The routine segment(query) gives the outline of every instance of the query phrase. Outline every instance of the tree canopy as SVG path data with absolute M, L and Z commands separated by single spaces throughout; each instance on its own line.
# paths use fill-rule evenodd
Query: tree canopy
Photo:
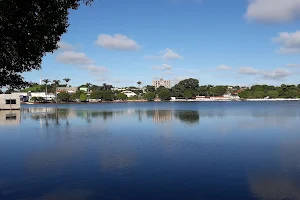
M 47 52 L 52 52 L 58 48 L 58 43 L 62 34 L 66 33 L 69 25 L 68 21 L 69 9 L 77 9 L 80 5 L 80 3 L 89 4 L 94 0 L 50 0 L 44 1 L 28 0 L 24 1 L 18 0 L 2 0 L 0 4 L 0 19 L 1 23 L 0 28 L 1 35 L 0 46 L 0 87 L 8 86 L 11 88 L 23 88 L 28 84 L 22 76 L 22 72 L 28 72 L 34 70 L 39 70 L 41 67 L 42 58 Z

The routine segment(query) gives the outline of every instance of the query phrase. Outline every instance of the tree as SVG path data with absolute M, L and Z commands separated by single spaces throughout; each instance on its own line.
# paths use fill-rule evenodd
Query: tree
M 140 87 L 142 83 L 141 81 L 138 81 L 137 84 L 140 90 Z
M 59 101 L 68 102 L 70 99 L 70 94 L 69 94 L 66 92 L 60 92 L 57 96 L 57 100 Z
M 146 92 L 155 92 L 155 86 L 147 85 L 146 88 Z
M 243 99 L 247 99 L 252 98 L 252 93 L 250 91 L 244 90 L 246 91 L 243 91 L 239 93 L 238 92 L 239 97 Z
M 0 90 L 0 94 L 3 94 L 3 92 L 4 91 Z
M 103 95 L 103 92 L 101 91 L 93 91 L 90 95 L 90 99 L 96 99 L 97 100 L 102 99 Z
M 169 90 L 165 88 L 166 89 L 161 90 L 158 94 L 158 95 L 162 102 L 163 101 L 170 100 L 171 98 L 171 94 Z
M 28 84 L 21 75 L 21 73 L 37 70 L 41 68 L 42 57 L 48 52 L 52 52 L 58 48 L 58 43 L 62 34 L 66 33 L 69 25 L 68 21 L 69 9 L 73 9 L 76 10 L 82 2 L 89 5 L 93 0 L 54 0 L 44 1 L 28 0 L 24 1 L 16 0 L 2 0 L 0 4 L 0 16 L 1 22 L 0 31 L 1 35 L 0 46 L 0 87 L 9 86 L 12 88 L 22 88 Z
M 87 89 L 87 100 L 89 100 L 90 88 L 90 86 L 93 84 L 89 83 L 86 83 Z
M 254 91 L 253 93 L 253 97 L 257 99 L 261 99 L 267 96 L 265 94 L 263 91 Z
M 44 79 L 43 81 L 45 84 L 45 88 L 46 90 L 45 89 L 46 100 L 47 102 L 47 84 L 51 81 L 48 79 Z
M 271 90 L 267 92 L 267 95 L 270 97 L 268 98 L 274 99 L 279 97 L 279 95 L 278 91 L 274 90 Z
M 72 80 L 69 78 L 65 78 L 63 79 L 66 83 L 66 87 L 68 87 L 68 82 Z
M 120 100 L 124 100 L 123 101 L 128 99 L 127 95 L 126 95 L 122 93 L 118 93 L 116 96 L 116 99 Z
M 156 94 L 153 92 L 148 92 L 144 94 L 144 99 L 148 101 L 154 101 Z
M 194 96 L 193 95 L 192 91 L 188 90 L 186 90 L 183 95 L 185 99 L 190 99 Z
M 83 91 L 79 90 L 77 91 L 75 92 L 77 93 L 75 93 L 70 96 L 70 100 L 73 101 L 80 99 L 80 95 L 84 93 Z
M 42 102 L 44 101 L 44 98 L 43 97 L 39 97 L 38 96 L 37 101 Z
M 57 104 L 57 85 L 59 85 L 60 81 L 61 80 L 53 80 L 53 82 L 55 85 L 55 90 L 56 102 Z
M 80 96 L 80 101 L 83 102 L 87 101 L 87 94 L 82 93 Z
M 37 101 L 37 97 L 33 97 L 32 96 L 31 101 L 36 102 Z
M 112 91 L 108 90 L 107 90 L 103 91 L 103 93 L 102 100 L 107 101 L 112 101 L 114 99 L 114 95 Z

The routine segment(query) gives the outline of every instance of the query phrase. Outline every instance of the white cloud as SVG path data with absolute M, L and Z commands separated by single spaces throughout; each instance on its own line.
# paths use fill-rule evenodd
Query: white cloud
M 166 64 L 161 64 L 163 65 L 157 65 L 152 67 L 153 69 L 160 70 L 168 70 L 168 71 L 172 70 L 172 67 L 170 65 Z
M 239 74 L 248 75 L 256 75 L 260 73 L 260 71 L 251 67 L 243 67 L 241 68 L 240 68 L 238 72 Z
M 275 80 L 282 79 L 291 75 L 291 73 L 287 70 L 279 68 L 277 69 L 276 69 L 272 71 L 268 71 L 262 72 L 263 75 L 265 79 L 270 79 Z
M 291 54 L 300 53 L 300 32 L 299 30 L 293 33 L 283 32 L 279 33 L 278 37 L 272 38 L 273 43 L 279 43 L 277 44 L 281 45 L 280 50 L 279 48 L 278 53 L 287 54 Z
M 89 58 L 87 57 L 85 53 L 79 52 L 69 51 L 65 51 L 57 56 L 56 59 L 57 61 L 62 63 L 65 64 L 85 65 L 88 65 L 93 63 L 93 61 Z
M 107 72 L 108 72 L 108 69 L 107 68 L 103 66 L 87 65 L 85 66 L 81 66 L 82 68 L 87 70 L 88 71 L 93 75 L 95 76 L 102 75 Z
M 230 66 L 222 65 L 219 66 L 215 69 L 222 71 L 227 71 L 232 69 Z
M 184 58 L 172 50 L 168 48 L 163 52 L 162 58 L 168 60 L 181 59 Z
M 254 68 L 248 67 L 243 67 L 239 69 L 238 73 L 244 75 L 256 75 L 261 77 L 264 79 L 280 80 L 289 76 L 293 74 L 292 73 L 286 69 L 278 68 L 274 70 L 259 70 Z
M 69 51 L 77 49 L 71 44 L 66 42 L 60 41 L 59 40 L 58 45 L 60 49 Z
M 136 51 L 140 49 L 140 47 L 133 39 L 129 38 L 125 35 L 117 34 L 113 35 L 103 34 L 101 35 L 99 35 L 98 38 L 95 43 L 98 45 L 108 49 L 126 51 Z
M 300 0 L 250 0 L 249 4 L 247 9 L 246 16 L 249 20 L 253 20 L 263 22 L 272 22 L 270 23 L 284 22 L 291 21 L 299 18 L 300 17 L 299 12 L 300 14 Z
M 291 68 L 300 68 L 300 64 L 287 64 L 286 67 Z
M 183 57 L 177 53 L 172 50 L 168 48 L 167 48 L 164 50 L 159 52 L 160 55 L 155 56 L 151 55 L 145 55 L 144 58 L 147 59 L 157 59 L 170 60 L 174 60 L 183 59 Z

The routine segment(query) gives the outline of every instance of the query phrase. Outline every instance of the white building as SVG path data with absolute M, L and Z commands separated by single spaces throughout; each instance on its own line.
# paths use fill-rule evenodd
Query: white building
M 160 79 L 161 80 L 156 80 L 152 81 L 152 85 L 156 88 L 155 89 L 161 86 L 165 87 L 166 88 L 171 88 L 171 84 L 170 80 L 166 80 Z
M 126 95 L 128 97 L 137 96 L 137 94 L 131 91 L 122 91 L 124 92 L 120 92 Z
M 0 110 L 16 110 L 20 109 L 20 98 L 18 94 L 0 94 Z
M 75 93 L 76 93 L 78 89 L 77 87 L 57 87 L 56 93 L 57 92 L 58 93 L 63 92 L 72 93 L 70 94 Z

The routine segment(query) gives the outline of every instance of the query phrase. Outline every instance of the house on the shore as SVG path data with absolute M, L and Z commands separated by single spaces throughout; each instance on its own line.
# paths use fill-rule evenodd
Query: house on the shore
M 131 91 L 127 90 L 120 92 L 124 94 L 129 98 L 130 97 L 137 96 L 137 94 Z
M 0 110 L 19 110 L 20 108 L 20 96 L 17 94 L 0 94 Z

